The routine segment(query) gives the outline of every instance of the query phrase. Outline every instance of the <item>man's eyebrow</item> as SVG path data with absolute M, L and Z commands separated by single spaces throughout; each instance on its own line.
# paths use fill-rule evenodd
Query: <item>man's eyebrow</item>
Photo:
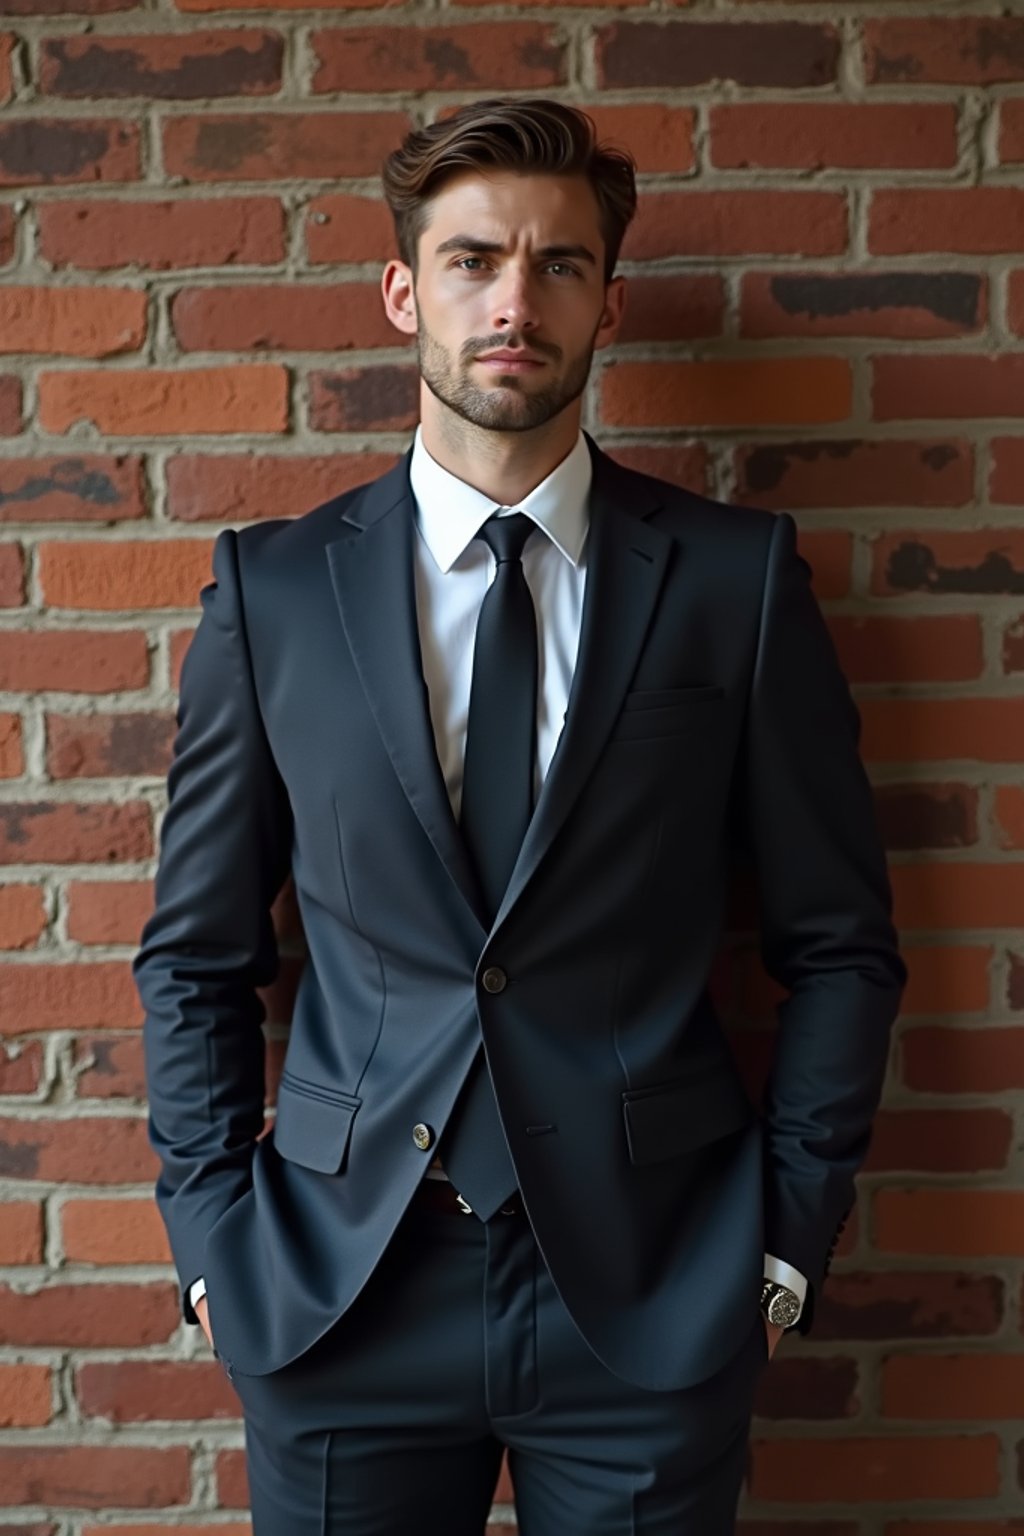
M 500 243 L 483 240 L 468 234 L 456 234 L 441 243 L 434 254 L 441 255 L 457 249 L 475 254 L 501 254 L 506 250 Z M 583 244 L 552 244 L 539 249 L 538 254 L 545 259 L 557 259 L 570 257 L 588 261 L 593 265 L 597 265 L 595 255 Z

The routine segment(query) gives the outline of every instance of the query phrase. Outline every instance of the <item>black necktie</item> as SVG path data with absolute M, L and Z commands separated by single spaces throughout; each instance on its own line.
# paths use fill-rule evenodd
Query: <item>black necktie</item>
M 460 815 L 461 831 L 478 873 L 489 922 L 496 916 L 532 814 L 537 702 L 537 636 L 534 604 L 520 563 L 523 547 L 535 524 L 523 513 L 491 517 L 479 532 L 498 562 L 495 577 L 482 602 L 475 639 Z M 438 1150 L 451 1181 L 483 1221 L 489 1218 L 516 1187 L 515 1175 L 500 1123 L 492 1085 L 481 1045 Z

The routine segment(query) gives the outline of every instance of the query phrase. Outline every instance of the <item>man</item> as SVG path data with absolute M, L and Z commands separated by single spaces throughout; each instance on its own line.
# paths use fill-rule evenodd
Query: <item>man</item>
M 756 1380 L 784 1325 L 807 1327 L 866 1147 L 903 980 L 854 710 L 785 516 L 727 507 L 617 466 L 579 426 L 593 353 L 616 339 L 627 285 L 612 271 L 636 198 L 629 157 L 594 145 L 589 118 L 553 101 L 480 102 L 409 136 L 384 169 L 401 255 L 383 270 L 383 303 L 397 331 L 418 338 L 420 421 L 413 445 L 391 472 L 306 514 L 219 535 L 202 618 L 185 661 L 154 905 L 134 967 L 144 1006 L 151 1139 L 163 1163 L 156 1191 L 183 1287 L 184 1318 L 202 1323 L 242 1400 L 255 1536 L 481 1536 L 506 1448 L 522 1536 L 722 1536 L 733 1528 Z M 766 966 L 786 990 L 776 1063 L 760 1115 L 742 1090 L 707 990 L 735 847 L 756 868 Z M 255 994 L 277 971 L 270 905 L 291 870 L 308 943 L 272 1132 L 263 1137 L 263 1010 Z

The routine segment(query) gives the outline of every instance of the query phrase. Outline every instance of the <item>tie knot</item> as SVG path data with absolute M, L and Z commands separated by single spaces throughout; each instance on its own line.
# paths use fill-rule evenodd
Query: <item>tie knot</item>
M 517 560 L 521 558 L 525 542 L 536 525 L 524 514 L 520 512 L 504 516 L 492 515 L 484 524 L 478 534 L 489 546 L 498 564 L 511 560 Z

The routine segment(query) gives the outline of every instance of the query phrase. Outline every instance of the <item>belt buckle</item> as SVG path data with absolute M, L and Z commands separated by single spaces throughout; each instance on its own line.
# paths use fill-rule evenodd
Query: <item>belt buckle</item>
M 473 1209 L 460 1193 L 455 1192 L 455 1199 L 462 1213 L 469 1215 L 474 1214 Z

